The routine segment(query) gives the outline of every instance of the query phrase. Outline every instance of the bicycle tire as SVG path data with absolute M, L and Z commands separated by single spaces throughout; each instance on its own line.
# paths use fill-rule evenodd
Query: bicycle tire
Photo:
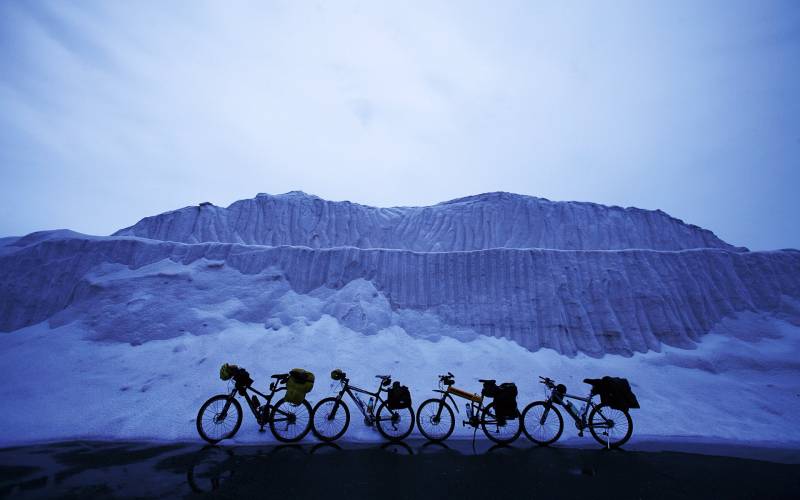
M 376 414 L 376 426 L 380 434 L 385 438 L 391 441 L 396 442 L 401 441 L 407 437 L 413 430 L 415 421 L 415 413 L 411 407 L 394 410 L 389 409 L 386 402 L 383 402 L 378 408 Z M 390 414 L 396 413 L 401 416 L 407 412 L 409 424 L 407 430 L 398 435 L 391 434 L 384 429 L 384 425 L 389 425 L 388 421 L 382 419 L 382 414 L 384 410 Z
M 506 424 L 501 426 L 497 423 L 493 411 L 496 405 L 493 402 L 484 408 L 481 415 L 480 425 L 487 438 L 499 444 L 505 445 L 513 442 L 520 436 L 522 424 L 520 416 L 505 419 Z M 492 432 L 487 427 L 487 423 L 490 427 L 495 425 L 499 428 L 503 427 L 511 430 L 513 425 L 516 425 L 516 429 L 509 435 L 501 438 L 496 433 Z M 516 421 L 516 424 L 511 423 Z
M 416 418 L 417 427 L 425 438 L 433 442 L 440 442 L 446 440 L 453 432 L 455 425 L 455 417 L 452 408 L 445 402 L 437 398 L 433 398 L 423 402 L 418 408 Z M 434 414 L 437 413 L 438 406 L 432 408 L 433 414 L 427 415 L 424 408 L 429 405 L 442 405 L 440 417 L 440 422 L 444 417 L 446 411 L 449 422 L 446 432 L 440 435 L 435 435 L 427 430 L 423 422 L 428 421 L 433 424 L 436 423 L 431 419 L 435 418 Z
M 563 433 L 564 425 L 563 417 L 554 404 L 543 401 L 537 401 L 530 404 L 523 410 L 522 417 L 522 430 L 526 437 L 531 441 L 541 446 L 547 446 L 557 441 Z M 535 407 L 543 406 L 543 411 L 548 411 L 548 419 L 552 413 L 556 415 L 557 429 L 552 438 L 546 439 L 538 439 L 533 435 L 535 427 L 544 425 L 538 422 L 531 426 L 531 432 L 529 432 L 529 419 L 540 418 L 539 414 L 535 416 L 529 413 L 535 408 Z
M 243 414 L 241 405 L 235 398 L 231 398 L 229 394 L 220 394 L 210 398 L 201 406 L 196 419 L 196 425 L 198 433 L 202 439 L 211 444 L 215 444 L 223 440 L 232 438 L 238 431 L 241 425 Z M 204 422 L 210 423 L 216 425 L 223 425 L 215 422 L 216 417 L 222 409 L 223 405 L 230 399 L 231 404 L 228 409 L 229 413 L 232 407 L 236 412 L 235 423 L 232 429 L 220 435 L 210 436 L 203 426 Z M 215 402 L 223 402 L 222 408 L 217 405 L 212 410 L 215 414 L 211 416 L 211 420 L 203 417 L 206 412 Z
M 349 426 L 350 420 L 350 414 L 349 409 L 345 402 L 341 401 L 334 397 L 329 397 L 318 402 L 315 406 L 312 412 L 312 430 L 314 435 L 319 439 L 326 442 L 331 442 L 341 437 L 346 431 Z M 331 403 L 338 404 L 336 412 L 343 411 L 345 416 L 343 425 L 341 429 L 333 434 L 321 432 L 319 427 L 323 427 L 324 421 L 320 421 L 318 425 L 318 413 L 326 411 L 321 409 L 324 405 L 328 405 Z M 328 415 L 319 415 L 324 418 Z
M 277 404 L 273 406 L 272 410 L 269 417 L 269 426 L 272 433 L 279 441 L 289 443 L 298 441 L 307 435 L 310 430 L 313 412 L 310 404 L 304 399 L 302 403 L 295 405 L 282 398 Z M 287 410 L 282 409 L 279 411 L 285 411 L 290 412 L 296 410 L 304 409 L 306 413 L 305 421 L 305 425 L 298 434 L 289 436 L 279 431 L 276 422 L 276 414 L 283 405 Z M 295 417 L 299 422 L 301 417 L 295 413 Z
M 628 411 L 624 410 L 614 409 L 604 403 L 593 408 L 589 415 L 587 425 L 592 435 L 600 444 L 609 448 L 618 448 L 625 444 L 631 437 L 633 430 L 633 423 Z M 598 412 L 605 421 L 609 418 L 602 414 L 602 410 L 609 410 L 609 413 L 617 417 L 624 416 L 624 418 L 627 428 L 622 438 L 613 442 L 607 437 L 602 435 L 598 435 L 594 418 Z M 618 425 L 615 420 L 615 425 Z M 604 426 L 599 429 L 604 429 Z

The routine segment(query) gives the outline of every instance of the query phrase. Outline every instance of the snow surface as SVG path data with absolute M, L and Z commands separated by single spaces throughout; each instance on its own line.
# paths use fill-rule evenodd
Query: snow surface
M 480 250 L 494 248 L 537 248 L 582 250 L 631 249 L 676 250 L 707 247 L 743 251 L 726 243 L 707 230 L 685 223 L 662 212 L 575 202 L 553 202 L 545 199 L 502 192 L 482 194 L 450 201 L 427 207 L 378 208 L 346 202 L 332 202 L 299 191 L 275 196 L 261 194 L 253 199 L 237 201 L 225 209 L 206 203 L 146 218 L 131 227 L 119 231 L 115 234 L 189 243 L 212 241 L 276 246 L 285 245 L 325 248 L 352 246 L 362 248 L 388 248 L 427 252 Z
M 581 379 L 610 374 L 629 378 L 643 409 L 632 411 L 635 439 L 656 437 L 666 439 L 694 436 L 743 442 L 778 442 L 800 447 L 800 427 L 796 426 L 800 407 L 800 327 L 766 316 L 747 313 L 723 321 L 693 350 L 668 348 L 627 358 L 610 354 L 598 360 L 582 355 L 569 359 L 548 348 L 533 353 L 508 340 L 479 336 L 466 343 L 444 335 L 437 340 L 420 339 L 396 324 L 369 336 L 349 329 L 327 314 L 315 320 L 299 319 L 275 329 L 229 319 L 222 322 L 218 331 L 205 335 L 189 334 L 132 346 L 123 342 L 100 341 L 78 321 L 51 329 L 45 322 L 0 336 L 0 363 L 4 370 L 0 395 L 6 409 L 0 432 L 0 445 L 81 438 L 104 439 L 198 440 L 193 420 L 204 399 L 228 389 L 217 377 L 222 362 L 236 362 L 249 369 L 261 389 L 267 384 L 269 375 L 296 367 L 308 368 L 317 374 L 317 382 L 308 399 L 314 402 L 334 392 L 329 373 L 335 367 L 345 368 L 354 384 L 376 389 L 375 373 L 389 373 L 410 387 L 415 406 L 432 396 L 438 374 L 452 370 L 459 387 L 478 391 L 478 377 L 518 382 L 520 404 L 543 398 L 542 386 L 536 383 L 537 375 L 546 375 L 566 384 L 571 393 L 584 394 L 588 389 Z M 272 436 L 258 433 L 252 416 L 247 414 L 234 443 L 272 442 Z M 354 417 L 345 440 L 380 441 L 379 435 Z M 471 430 L 458 425 L 454 437 L 471 438 Z M 576 430 L 568 424 L 563 438 L 575 437 Z M 118 334 L 124 339 L 128 333 L 121 328 Z

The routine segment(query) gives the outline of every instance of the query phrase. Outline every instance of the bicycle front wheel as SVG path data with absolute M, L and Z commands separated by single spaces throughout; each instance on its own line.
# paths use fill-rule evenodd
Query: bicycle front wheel
M 530 404 L 525 408 L 522 414 L 522 429 L 527 438 L 541 446 L 546 446 L 553 443 L 558 440 L 563 431 L 563 417 L 555 406 L 551 403 L 543 401 L 538 401 Z
M 319 401 L 313 410 L 312 419 L 312 428 L 314 435 L 321 440 L 329 442 L 337 439 L 343 435 L 347 429 L 350 421 L 350 413 L 346 404 L 335 397 L 331 397 Z
M 496 414 L 496 408 L 494 403 L 490 403 L 483 411 L 481 419 L 481 427 L 485 435 L 491 440 L 497 443 L 504 444 L 510 443 L 517 439 L 521 432 L 520 417 L 506 418 L 498 418 Z
M 379 432 L 387 439 L 391 441 L 399 441 L 405 438 L 412 432 L 414 425 L 414 413 L 412 407 L 390 410 L 385 402 L 380 405 L 377 411 L 376 418 L 376 424 Z
M 453 411 L 446 402 L 440 399 L 430 399 L 425 401 L 418 407 L 416 418 L 417 426 L 424 437 L 431 441 L 436 442 L 442 441 L 446 439 L 452 434 L 455 424 L 455 420 Z
M 588 426 L 593 437 L 601 444 L 609 448 L 616 448 L 621 446 L 628 441 L 632 434 L 633 428 L 632 419 L 627 411 L 612 408 L 604 403 L 593 408 L 589 416 Z
M 228 439 L 233 437 L 239 429 L 242 421 L 243 412 L 240 404 L 236 399 L 226 395 L 217 395 L 209 399 L 201 406 L 196 419 L 196 425 L 199 435 L 206 441 L 212 444 L 215 444 L 224 439 Z
M 301 440 L 309 431 L 311 427 L 311 420 L 312 410 L 310 404 L 304 400 L 299 404 L 294 404 L 289 402 L 282 398 L 273 408 L 269 420 L 269 425 L 273 434 L 279 441 L 286 442 L 293 442 Z

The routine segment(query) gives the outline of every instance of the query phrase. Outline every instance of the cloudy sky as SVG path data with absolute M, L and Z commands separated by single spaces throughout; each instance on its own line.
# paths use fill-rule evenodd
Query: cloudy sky
M 263 192 L 307 191 L 325 198 L 385 206 L 430 204 L 466 195 L 501 190 L 545 197 L 657 209 L 710 229 L 732 243 L 760 250 L 800 246 L 800 2 L 756 1 L 571 2 L 567 1 L 349 2 L 121 2 L 0 0 L 0 236 L 64 227 L 92 234 L 108 234 L 145 216 L 207 200 L 221 206 Z

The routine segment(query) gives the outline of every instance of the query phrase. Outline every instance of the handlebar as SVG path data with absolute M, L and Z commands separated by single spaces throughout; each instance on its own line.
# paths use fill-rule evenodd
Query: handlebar
M 539 376 L 540 382 L 548 387 L 552 388 L 555 384 L 555 380 L 548 378 L 550 377 L 545 377 Z

